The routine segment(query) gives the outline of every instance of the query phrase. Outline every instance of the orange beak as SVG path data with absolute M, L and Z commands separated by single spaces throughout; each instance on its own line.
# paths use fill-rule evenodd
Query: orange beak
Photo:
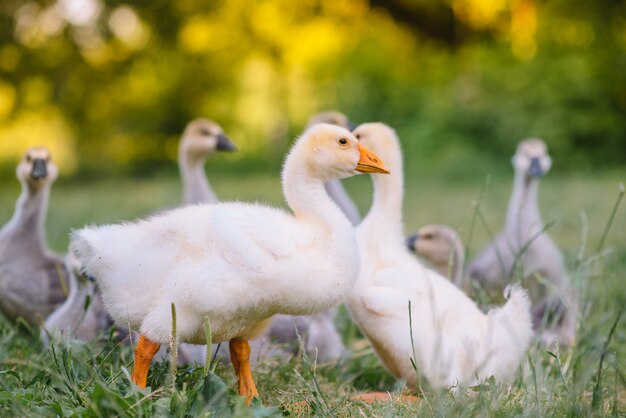
M 360 158 L 357 165 L 356 170 L 362 173 L 379 173 L 390 174 L 389 170 L 382 160 L 364 146 L 359 143 L 358 148 L 360 154 Z

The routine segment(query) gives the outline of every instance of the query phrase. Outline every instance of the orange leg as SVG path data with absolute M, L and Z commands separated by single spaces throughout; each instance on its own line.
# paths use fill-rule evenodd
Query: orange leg
M 133 370 L 131 374 L 131 379 L 138 387 L 142 389 L 146 387 L 148 371 L 149 371 L 150 364 L 154 356 L 160 348 L 160 344 L 154 342 L 143 336 L 140 337 L 135 350 L 135 362 Z
M 253 398 L 260 396 L 253 381 L 249 360 L 250 356 L 250 347 L 248 342 L 246 339 L 238 337 L 230 340 L 229 346 L 231 358 L 231 360 L 238 378 L 238 390 L 240 395 L 246 397 L 246 404 L 249 405 Z

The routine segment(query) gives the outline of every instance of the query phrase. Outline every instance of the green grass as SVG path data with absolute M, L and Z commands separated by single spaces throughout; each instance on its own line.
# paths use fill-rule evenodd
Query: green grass
M 97 343 L 65 342 L 45 350 L 33 332 L 0 319 L 0 416 L 285 416 L 418 416 L 624 416 L 626 412 L 625 359 L 626 328 L 623 317 L 608 340 L 620 310 L 626 305 L 626 203 L 618 210 L 603 247 L 611 250 L 592 262 L 617 196 L 619 182 L 626 180 L 625 174 L 561 177 L 550 175 L 541 184 L 540 201 L 544 221 L 557 221 L 549 232 L 565 254 L 569 272 L 584 295 L 577 347 L 566 350 L 547 350 L 532 346 L 511 389 L 489 382 L 460 396 L 425 390 L 425 397 L 412 406 L 389 402 L 371 405 L 350 401 L 350 396 L 363 391 L 388 390 L 396 395 L 402 387 L 379 363 L 367 341 L 362 338 L 342 307 L 336 321 L 351 354 L 338 364 L 316 364 L 313 360 L 299 355 L 288 361 L 264 360 L 253 370 L 263 402 L 248 408 L 234 393 L 234 374 L 230 368 L 221 365 L 205 379 L 203 368 L 178 368 L 174 385 L 168 363 L 153 365 L 148 382 L 155 390 L 138 391 L 128 383 L 128 372 L 132 364 L 132 348 L 118 344 L 106 334 Z M 66 248 L 68 230 L 87 224 L 133 219 L 178 204 L 181 190 L 176 176 L 164 174 L 149 179 L 95 180 L 88 183 L 59 179 L 53 190 L 47 224 L 49 246 L 61 252 Z M 474 210 L 473 205 L 486 179 L 441 180 L 436 174 L 411 167 L 407 173 L 405 219 L 407 233 L 426 223 L 445 223 L 459 228 L 467 240 Z M 217 193 L 224 199 L 256 200 L 282 206 L 279 180 L 274 172 L 221 176 L 217 171 L 209 173 Z M 481 206 L 490 229 L 497 231 L 502 225 L 510 190 L 510 173 L 492 177 Z M 20 185 L 15 180 L 0 185 L 0 224 L 10 218 Z M 371 187 L 365 175 L 345 182 L 363 213 L 369 204 Z M 469 249 L 473 254 L 489 240 L 484 227 L 478 225 Z M 295 405 L 306 399 L 310 410 Z

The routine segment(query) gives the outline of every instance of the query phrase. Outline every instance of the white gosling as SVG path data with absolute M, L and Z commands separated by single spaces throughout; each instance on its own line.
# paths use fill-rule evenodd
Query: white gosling
M 128 325 L 142 334 L 136 349 L 133 381 L 140 387 L 145 387 L 150 363 L 159 346 L 169 342 L 171 329 L 171 304 L 175 304 L 177 313 L 177 333 L 179 341 L 200 344 L 205 341 L 203 323 L 205 316 L 210 320 L 214 342 L 230 341 L 231 358 L 238 377 L 239 393 L 249 401 L 258 394 L 250 372 L 248 340 L 262 333 L 273 314 L 308 315 L 326 311 L 340 303 L 356 279 L 359 266 L 359 256 L 353 227 L 325 191 L 323 184 L 330 179 L 348 177 L 360 172 L 387 172 L 384 163 L 359 143 L 349 131 L 335 126 L 319 124 L 306 131 L 296 142 L 286 158 L 282 175 L 284 196 L 294 214 L 257 204 L 227 203 L 188 206 L 133 223 L 84 228 L 72 233 L 71 249 L 88 275 L 94 277 L 100 285 L 105 306 L 117 324 Z
M 204 169 L 204 165 L 208 156 L 217 151 L 233 151 L 237 148 L 225 135 L 221 127 L 215 122 L 200 118 L 189 122 L 185 129 L 179 144 L 178 160 L 183 186 L 183 200 L 184 204 L 207 203 L 217 203 L 218 199 L 208 181 Z
M 183 204 L 218 203 L 219 199 L 213 190 L 206 176 L 204 166 L 207 159 L 211 154 L 220 151 L 232 152 L 236 150 L 236 146 L 224 133 L 220 125 L 213 121 L 201 118 L 190 121 L 186 126 L 179 143 L 178 160 L 183 189 Z M 206 357 L 206 345 L 180 344 L 178 352 L 178 361 L 179 365 L 192 364 L 204 364 Z M 166 350 L 163 346 L 156 358 L 166 358 Z M 222 349 L 221 355 L 225 354 Z
M 541 333 L 541 338 L 544 345 L 551 347 L 556 339 L 562 346 L 570 346 L 575 343 L 578 311 L 577 293 L 566 271 L 561 253 L 549 236 L 544 231 L 538 205 L 538 190 L 540 178 L 550 170 L 552 162 L 544 142 L 537 138 L 530 138 L 520 142 L 512 159 L 515 175 L 504 228 L 496 236 L 493 242 L 477 255 L 468 268 L 468 274 L 471 280 L 476 280 L 487 290 L 500 290 L 515 277 L 524 277 L 523 285 L 529 289 L 533 304 L 533 320 L 536 330 Z M 515 267 L 522 267 L 521 276 L 516 276 Z
M 111 321 L 103 306 L 97 285 L 80 274 L 79 269 L 68 268 L 70 293 L 66 301 L 46 319 L 44 329 L 41 333 L 41 339 L 47 346 L 50 336 L 56 339 L 70 337 L 82 340 L 90 340 L 96 337 L 99 332 L 111 325 Z M 216 151 L 234 151 L 235 146 L 224 134 L 221 127 L 214 122 L 204 119 L 195 119 L 187 125 L 179 144 L 179 165 L 183 186 L 183 203 L 216 203 L 217 199 L 206 178 L 204 171 L 204 164 L 208 156 Z M 182 344 L 179 348 L 178 362 L 182 365 L 195 363 L 201 364 L 205 361 L 206 346 Z M 166 350 L 164 346 L 158 357 L 163 359 L 166 355 Z M 91 302 L 85 311 L 87 297 Z
M 39 325 L 57 307 L 65 300 L 68 289 L 68 274 L 62 257 L 49 250 L 46 245 L 45 234 L 45 220 L 51 187 L 58 175 L 58 170 L 46 148 L 38 147 L 27 150 L 16 170 L 16 175 L 22 186 L 22 191 L 17 201 L 13 217 L 0 231 L 0 310 L 9 320 L 15 320 L 20 317 L 32 325 Z
M 471 385 L 493 375 L 498 381 L 509 382 L 513 377 L 531 340 L 532 332 L 529 301 L 525 290 L 518 288 L 512 289 L 504 306 L 483 314 L 471 299 L 447 279 L 425 267 L 408 251 L 403 234 L 402 209 L 403 189 L 402 156 L 399 142 L 394 131 L 383 123 L 368 123 L 360 126 L 353 132 L 359 140 L 376 150 L 389 167 L 391 176 L 373 177 L 374 197 L 371 209 L 357 230 L 361 265 L 359 276 L 347 299 L 347 304 L 353 318 L 370 341 L 382 362 L 396 377 L 404 379 L 411 388 L 417 389 L 417 377 L 410 360 L 413 356 L 409 319 L 408 303 L 411 303 L 412 334 L 418 370 L 435 389 Z
M 407 246 L 410 251 L 414 251 L 417 255 L 427 260 L 440 275 L 448 278 L 458 287 L 463 289 L 463 274 L 465 251 L 462 241 L 456 230 L 446 225 L 435 224 L 431 224 L 422 227 L 413 235 L 407 238 Z
M 354 226 L 358 225 L 361 220 L 360 214 L 355 204 L 345 190 L 339 179 L 334 179 L 325 183 L 325 188 L 329 195 L 340 208 Z M 316 124 L 325 123 L 342 127 L 351 131 L 355 126 L 348 118 L 345 114 L 337 111 L 327 111 L 313 115 L 308 121 L 306 129 Z
M 266 334 L 264 343 L 278 342 L 293 353 L 299 351 L 298 336 L 302 339 L 306 351 L 309 356 L 323 362 L 338 360 L 347 352 L 333 321 L 335 309 L 329 311 L 310 316 L 303 316 L 277 315 L 273 317 L 270 327 Z M 328 194 L 344 213 L 353 225 L 357 225 L 361 220 L 360 215 L 356 206 L 343 187 L 340 180 L 334 179 L 326 182 L 325 187 Z M 325 123 L 342 127 L 351 131 L 354 127 L 345 114 L 335 111 L 326 111 L 314 115 L 309 119 L 306 129 L 320 123 Z

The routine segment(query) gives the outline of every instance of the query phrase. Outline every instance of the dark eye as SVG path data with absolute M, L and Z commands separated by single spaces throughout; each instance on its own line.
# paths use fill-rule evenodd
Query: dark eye
M 210 134 L 210 132 L 206 129 L 200 129 L 200 131 L 199 131 L 202 136 L 209 136 Z
M 26 161 L 29 162 L 31 162 L 31 158 L 30 155 L 27 155 L 26 157 Z
M 338 141 L 339 144 L 342 145 L 346 145 L 348 142 L 349 141 L 345 138 L 340 138 Z
M 356 138 L 359 139 L 360 139 L 361 135 L 360 137 L 360 134 L 356 134 Z
M 423 237 L 425 239 L 429 240 L 433 238 L 433 234 L 427 233 L 428 234 L 424 234 Z

